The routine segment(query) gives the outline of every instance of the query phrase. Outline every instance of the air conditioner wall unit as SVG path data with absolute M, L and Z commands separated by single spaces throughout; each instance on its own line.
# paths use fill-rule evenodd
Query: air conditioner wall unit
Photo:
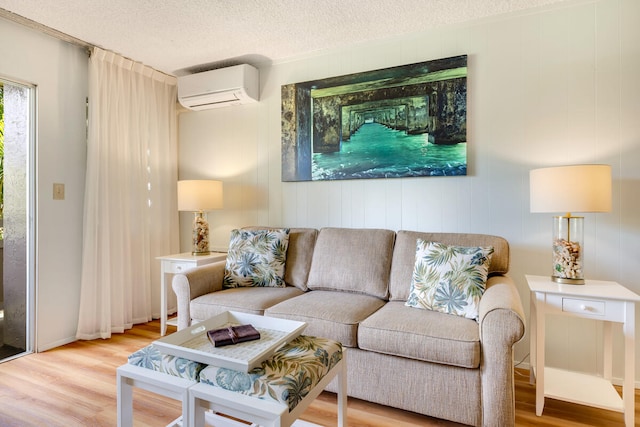
M 178 101 L 185 107 L 192 110 L 202 110 L 240 104 L 253 103 L 259 101 L 259 71 L 254 67 L 247 64 L 234 66 L 178 77 Z

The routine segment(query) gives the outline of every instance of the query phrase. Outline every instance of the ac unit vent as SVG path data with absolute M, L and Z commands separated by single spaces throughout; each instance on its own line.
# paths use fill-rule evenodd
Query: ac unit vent
M 246 64 L 220 69 L 184 76 L 178 78 L 178 98 L 180 103 L 187 108 L 194 110 L 201 110 L 226 106 L 244 104 L 257 102 L 259 98 L 259 74 L 257 69 Z

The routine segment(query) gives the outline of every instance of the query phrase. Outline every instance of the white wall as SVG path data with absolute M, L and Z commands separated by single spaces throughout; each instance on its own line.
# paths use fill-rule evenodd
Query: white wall
M 636 0 L 575 1 L 561 6 L 402 37 L 312 55 L 261 67 L 261 103 L 253 105 L 180 114 L 180 178 L 218 178 L 225 183 L 225 209 L 209 213 L 213 247 L 226 248 L 230 228 L 252 224 L 318 227 L 331 226 L 490 233 L 508 238 L 512 251 L 511 274 L 517 285 L 528 316 L 529 296 L 524 274 L 550 275 L 551 215 L 529 213 L 528 170 L 538 167 L 589 162 L 611 164 L 613 171 L 613 212 L 585 215 L 585 260 L 587 278 L 615 280 L 640 294 L 640 281 L 636 270 L 640 253 L 640 86 L 640 3 Z M 459 55 L 468 54 L 468 177 L 457 177 L 286 183 L 280 181 L 280 86 L 286 84 Z M 598 372 L 602 359 L 602 329 L 594 322 L 557 318 L 548 331 L 548 364 L 588 372 Z M 182 250 L 189 249 L 190 217 L 182 217 Z M 516 348 L 516 359 L 528 361 L 528 335 Z M 622 357 L 615 357 L 614 376 L 621 377 Z M 621 352 L 620 328 L 614 327 L 616 351 Z
M 9 21 L 0 18 L 0 73 L 3 77 L 37 85 L 37 102 L 36 207 L 37 248 L 36 257 L 37 307 L 37 337 L 36 348 L 41 351 L 75 340 L 80 290 L 82 231 L 82 216 L 86 159 L 86 136 L 87 54 L 81 49 Z M 65 183 L 65 200 L 59 201 L 52 198 L 52 183 Z

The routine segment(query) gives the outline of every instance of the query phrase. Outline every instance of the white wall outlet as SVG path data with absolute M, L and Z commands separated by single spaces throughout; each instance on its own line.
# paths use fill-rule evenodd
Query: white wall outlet
M 65 185 L 61 183 L 54 183 L 53 186 L 53 199 L 56 200 L 64 200 L 65 196 Z

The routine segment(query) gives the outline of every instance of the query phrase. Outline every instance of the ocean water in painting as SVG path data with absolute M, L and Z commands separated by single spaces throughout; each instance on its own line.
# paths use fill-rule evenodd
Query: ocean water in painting
M 314 153 L 312 160 L 312 180 L 324 180 L 434 176 L 466 175 L 466 143 L 450 145 L 438 145 L 429 143 L 427 134 L 409 135 L 402 131 L 397 131 L 376 123 L 365 123 L 347 142 L 343 142 L 339 153 Z

